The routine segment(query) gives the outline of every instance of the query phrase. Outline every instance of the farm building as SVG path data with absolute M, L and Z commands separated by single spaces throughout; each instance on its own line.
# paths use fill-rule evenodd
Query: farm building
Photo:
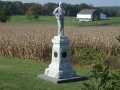
M 97 18 L 99 20 L 106 19 L 106 15 L 102 13 L 101 13 L 96 9 L 85 9 L 81 10 L 81 11 L 77 13 L 77 19 L 80 21 L 92 21 L 96 19 Z

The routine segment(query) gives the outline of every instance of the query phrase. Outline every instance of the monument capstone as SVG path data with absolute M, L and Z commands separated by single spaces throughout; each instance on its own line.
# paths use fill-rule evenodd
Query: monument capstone
M 72 81 L 77 81 L 81 79 L 82 78 L 78 76 L 77 77 L 76 72 L 72 67 L 70 63 L 69 46 L 70 41 L 67 36 L 64 35 L 64 19 L 65 11 L 63 7 L 63 3 L 61 1 L 59 4 L 59 7 L 56 8 L 53 13 L 55 16 L 57 20 L 58 24 L 58 36 L 54 36 L 54 38 L 52 40 L 53 45 L 52 50 L 52 59 L 51 63 L 48 68 L 45 69 L 45 73 L 41 75 L 38 75 L 39 78 L 51 81 L 55 83 L 62 83 Z

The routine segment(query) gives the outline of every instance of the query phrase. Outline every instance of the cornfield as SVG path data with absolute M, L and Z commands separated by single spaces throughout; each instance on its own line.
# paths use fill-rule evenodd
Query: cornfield
M 0 56 L 5 56 L 21 58 L 25 59 L 40 60 L 51 60 L 52 46 L 52 44 L 51 39 L 55 36 L 57 35 L 57 26 L 55 25 L 39 25 L 17 24 L 13 24 L 5 23 L 7 24 L 0 23 Z M 104 26 L 92 27 L 94 26 L 88 27 L 80 27 L 66 26 L 65 29 L 65 34 L 70 40 L 70 47 L 71 55 L 73 55 L 75 50 L 78 50 L 82 48 L 87 45 L 92 45 L 94 48 L 94 50 L 98 51 L 102 49 L 106 50 L 106 53 L 109 55 L 114 55 L 116 50 L 119 45 L 119 43 L 116 39 L 117 35 L 118 37 L 120 33 L 120 27 L 108 26 Z

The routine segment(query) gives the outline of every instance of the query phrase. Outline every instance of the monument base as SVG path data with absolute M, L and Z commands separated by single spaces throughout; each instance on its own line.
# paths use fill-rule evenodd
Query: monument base
M 88 78 L 77 76 L 70 78 L 62 79 L 58 79 L 51 77 L 48 76 L 44 74 L 40 75 L 38 75 L 38 78 L 40 78 L 44 80 L 53 82 L 54 83 L 59 84 L 71 82 L 74 82 L 86 80 Z

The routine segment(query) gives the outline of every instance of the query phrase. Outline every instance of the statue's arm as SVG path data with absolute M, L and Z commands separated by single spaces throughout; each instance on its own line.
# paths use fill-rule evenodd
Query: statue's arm
M 56 15 L 54 16 L 58 15 L 57 11 L 58 13 L 58 8 L 56 8 L 53 13 L 53 15 Z

